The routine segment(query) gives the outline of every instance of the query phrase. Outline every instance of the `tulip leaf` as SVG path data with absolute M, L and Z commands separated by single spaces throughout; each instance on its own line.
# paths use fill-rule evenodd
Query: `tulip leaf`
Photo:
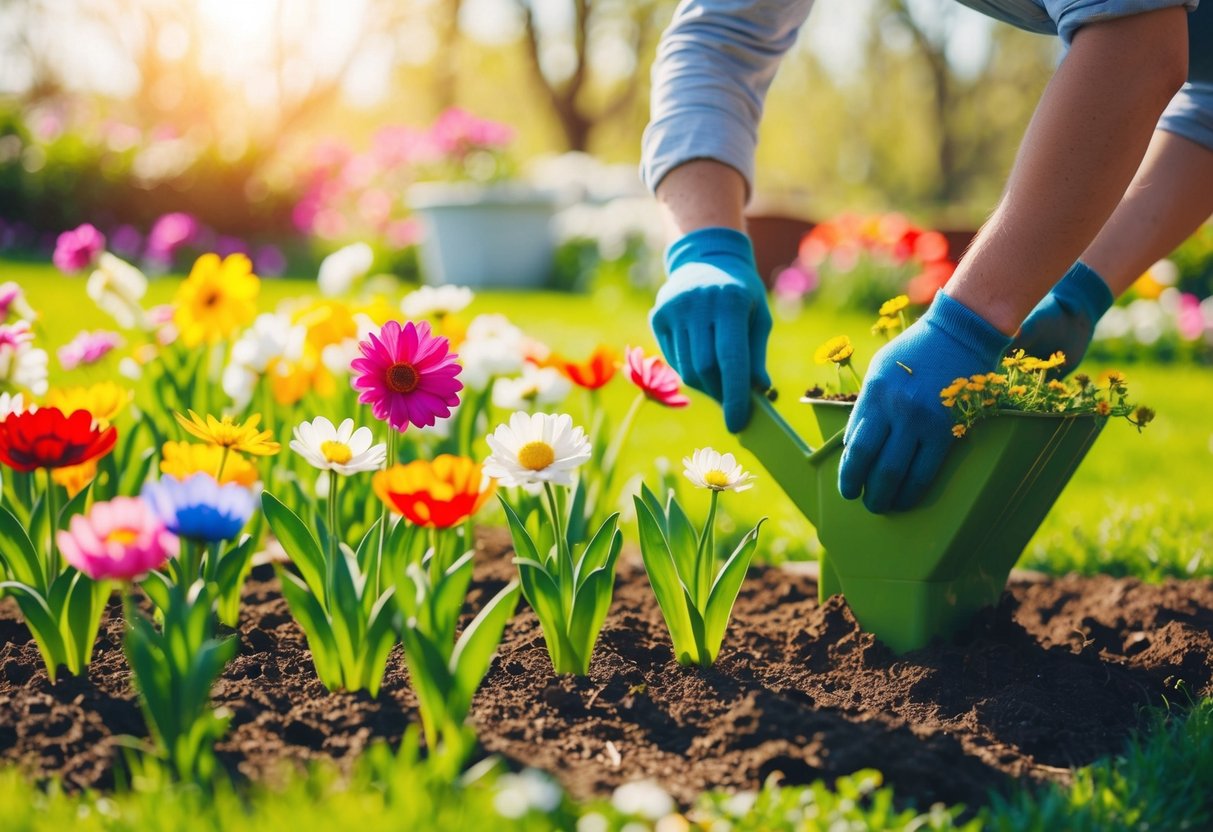
M 675 655 L 680 656 L 686 651 L 694 649 L 695 642 L 686 593 L 666 538 L 662 533 L 659 520 L 654 516 L 649 503 L 642 498 L 635 498 L 642 556 L 646 571 L 672 638 Z
M 450 660 L 458 711 L 454 714 L 456 722 L 463 722 L 470 707 L 474 694 L 490 667 L 504 633 L 505 627 L 515 612 L 520 588 L 518 581 L 511 581 L 486 604 L 460 636 Z
M 263 509 L 271 529 L 298 570 L 304 581 L 321 606 L 326 606 L 325 558 L 316 539 L 298 516 L 268 491 L 262 494 Z
M 19 582 L 6 581 L 0 583 L 0 589 L 7 590 L 16 600 L 28 627 L 43 658 L 51 684 L 55 683 L 59 666 L 66 663 L 66 650 L 62 639 L 58 618 L 52 612 L 46 601 L 35 588 Z
M 307 636 L 317 674 L 326 687 L 333 689 L 341 687 L 342 669 L 334 639 L 332 626 L 324 610 L 315 596 L 309 591 L 309 587 L 299 577 L 279 567 L 278 572 L 283 592 L 292 613 Z
M 0 558 L 6 566 L 8 572 L 16 581 L 43 590 L 45 586 L 43 567 L 23 524 L 7 509 L 0 505 Z
M 710 661 L 714 661 L 719 652 L 734 604 L 756 549 L 763 518 L 742 540 L 717 575 L 706 604 L 705 623 L 706 628 L 705 637 L 710 650 Z

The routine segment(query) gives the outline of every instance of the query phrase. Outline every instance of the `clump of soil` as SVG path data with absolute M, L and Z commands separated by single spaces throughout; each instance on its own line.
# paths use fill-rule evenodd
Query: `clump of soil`
M 1140 706 L 1157 703 L 1182 680 L 1194 695 L 1213 694 L 1213 581 L 1174 581 L 1155 586 L 1105 577 L 1013 582 L 1001 605 L 983 614 L 960 643 L 938 644 L 898 658 L 859 628 L 839 597 L 819 605 L 811 575 L 775 568 L 753 568 L 740 597 L 720 661 L 709 671 L 676 665 L 660 614 L 637 558 L 620 564 L 614 604 L 587 679 L 554 676 L 535 616 L 524 607 L 512 623 L 472 713 L 485 750 L 553 772 L 577 796 L 601 794 L 628 780 L 652 777 L 685 803 L 707 788 L 756 788 L 774 771 L 795 784 L 877 767 L 900 792 L 923 803 L 938 800 L 979 804 L 1013 780 L 1067 780 L 1071 768 L 1119 751 L 1144 718 Z M 229 769 L 249 778 L 269 778 L 283 765 L 326 757 L 346 764 L 375 739 L 397 743 L 417 709 L 399 651 L 394 654 L 378 701 L 361 694 L 331 694 L 317 681 L 302 633 L 293 622 L 271 574 L 256 573 L 246 589 L 238 655 L 214 689 L 214 701 L 234 713 L 231 729 L 218 750 Z M 62 776 L 74 788 L 112 784 L 117 734 L 146 734 L 120 650 L 119 609 L 112 606 L 87 679 L 68 678 L 51 687 L 10 599 L 0 605 L 0 757 L 21 761 L 37 774 Z M 480 538 L 473 608 L 511 578 L 508 534 L 488 529 Z
M 855 403 L 858 399 L 858 393 L 854 392 L 849 393 L 833 392 L 828 392 L 818 384 L 805 391 L 804 398 L 808 400 L 840 402 Z

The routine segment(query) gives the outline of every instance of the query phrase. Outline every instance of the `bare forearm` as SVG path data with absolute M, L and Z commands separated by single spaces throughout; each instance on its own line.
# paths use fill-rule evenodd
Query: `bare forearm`
M 1000 204 L 967 253 L 946 291 L 1006 334 L 1013 334 L 1030 310 L 1082 252 L 1111 215 L 1142 160 L 1160 114 L 1183 81 L 1186 70 L 1186 14 L 1182 8 L 1171 8 L 1088 26 L 1077 33 L 1070 53 L 1051 81 L 1030 124 Z
M 1213 151 L 1184 137 L 1160 130 L 1155 132 L 1144 161 L 1120 203 L 1096 238 L 1080 258 L 1106 281 L 1115 296 L 1121 294 L 1151 265 L 1171 252 L 1213 213 Z
M 694 160 L 675 168 L 662 180 L 656 192 L 668 235 L 672 239 L 701 228 L 712 227 L 724 227 L 744 231 L 743 211 L 746 199 L 746 183 L 741 174 L 732 167 L 710 160 Z

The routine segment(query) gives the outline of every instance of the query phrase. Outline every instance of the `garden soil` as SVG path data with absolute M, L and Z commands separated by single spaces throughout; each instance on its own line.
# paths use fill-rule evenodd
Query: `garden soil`
M 552 771 L 576 796 L 600 795 L 631 779 L 654 779 L 684 803 L 706 788 L 753 789 L 774 773 L 795 784 L 877 767 L 898 790 L 924 804 L 935 801 L 981 803 L 1014 781 L 1066 781 L 1072 768 L 1118 752 L 1147 718 L 1143 706 L 1213 694 L 1213 581 L 1175 581 L 1157 585 L 1110 577 L 1013 580 L 1000 606 L 983 614 L 959 643 L 938 644 L 898 658 L 860 629 L 839 597 L 818 604 L 811 574 L 756 566 L 743 587 L 720 659 L 713 669 L 681 668 L 674 661 L 665 628 L 637 557 L 620 563 L 615 600 L 587 679 L 554 676 L 535 616 L 523 606 L 509 629 L 472 714 L 484 748 L 519 766 L 532 765 Z M 399 649 L 392 656 L 381 695 L 329 694 L 316 678 L 303 635 L 294 623 L 269 567 L 260 567 L 249 582 L 239 630 L 240 652 L 214 688 L 214 702 L 232 712 L 231 728 L 218 747 L 224 764 L 245 778 L 271 779 L 286 766 L 327 758 L 344 765 L 374 741 L 397 742 L 417 713 Z M 51 686 L 12 600 L 0 601 L 0 758 L 22 762 L 37 776 L 56 775 L 74 788 L 113 785 L 126 736 L 146 735 L 120 648 L 119 607 L 111 606 L 87 679 L 68 677 Z M 508 535 L 489 529 L 481 535 L 473 606 L 491 596 L 511 576 Z

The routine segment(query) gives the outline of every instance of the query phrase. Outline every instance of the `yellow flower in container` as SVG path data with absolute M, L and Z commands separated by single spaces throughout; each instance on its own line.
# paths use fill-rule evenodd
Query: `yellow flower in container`
M 217 445 L 189 443 L 171 440 L 164 443 L 161 455 L 160 472 L 182 481 L 197 473 L 206 473 L 214 478 L 222 465 L 224 470 L 217 479 L 220 484 L 236 483 L 245 487 L 251 487 L 258 480 L 258 472 L 242 454 L 229 452 L 225 463 L 223 459 L 224 450 Z
M 102 382 L 93 385 L 62 388 L 55 388 L 49 391 L 45 398 L 45 406 L 58 409 L 66 415 L 78 410 L 86 410 L 92 415 L 98 427 L 108 427 L 125 409 L 132 399 L 131 391 L 112 382 Z
M 256 301 L 260 287 L 260 280 L 252 271 L 252 263 L 246 255 L 235 253 L 221 260 L 217 254 L 207 253 L 197 259 L 188 277 L 179 287 L 174 299 L 174 324 L 178 327 L 183 345 L 191 348 L 203 343 L 212 344 L 230 336 L 253 320 L 256 314 Z
M 832 363 L 841 365 L 849 363 L 854 351 L 852 343 L 847 336 L 841 335 L 830 339 L 819 347 L 815 353 L 815 361 L 819 364 L 825 364 Z

